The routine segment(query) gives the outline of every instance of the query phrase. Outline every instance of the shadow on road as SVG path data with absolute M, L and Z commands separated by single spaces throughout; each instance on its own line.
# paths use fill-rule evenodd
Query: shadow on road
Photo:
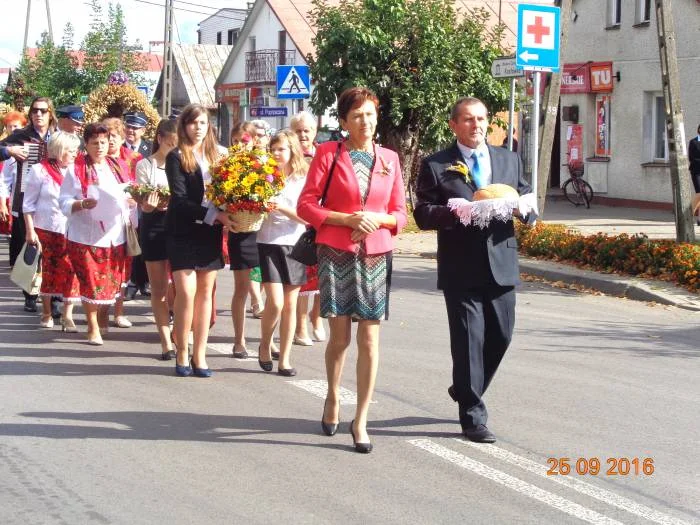
M 55 439 L 105 439 L 232 442 L 272 445 L 294 445 L 340 449 L 348 449 L 347 442 L 320 444 L 277 439 L 269 440 L 264 437 L 285 434 L 321 435 L 319 421 L 300 418 L 280 418 L 256 416 L 216 415 L 188 413 L 138 411 L 140 412 L 26 412 L 18 415 L 39 420 L 29 424 L 0 424 L 0 435 L 17 437 L 28 436 Z M 420 417 L 407 417 L 381 421 L 372 421 L 369 426 L 370 435 L 375 436 L 451 438 L 460 434 L 446 432 L 435 432 L 409 429 L 416 426 L 454 424 L 451 420 Z M 81 424 L 49 424 L 49 420 L 74 421 Z M 341 433 L 347 433 L 347 422 L 341 425 Z M 86 421 L 93 425 L 86 426 Z

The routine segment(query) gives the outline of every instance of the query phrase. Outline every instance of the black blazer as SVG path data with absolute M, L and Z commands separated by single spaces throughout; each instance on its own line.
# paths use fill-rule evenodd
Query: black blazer
M 221 255 L 222 245 L 222 226 L 219 224 L 212 226 L 203 222 L 208 210 L 202 203 L 204 195 L 204 186 L 201 168 L 197 166 L 194 172 L 186 172 L 182 166 L 179 148 L 168 154 L 166 158 L 166 170 L 171 196 L 166 215 L 166 223 L 170 245 L 182 253 L 175 254 L 169 247 L 169 257 L 174 258 L 196 259 L 199 266 Z
M 461 174 L 445 170 L 458 162 L 465 162 L 456 144 L 426 158 L 422 161 L 417 182 L 417 201 L 414 216 L 419 227 L 424 230 L 436 229 L 438 237 L 438 289 L 468 289 L 492 285 L 513 286 L 519 283 L 517 244 L 512 220 L 507 222 L 493 221 L 484 230 L 474 226 L 464 227 L 446 205 L 449 198 L 464 198 L 471 201 L 477 188 L 472 181 L 467 182 Z M 492 182 L 506 184 L 516 188 L 520 195 L 532 192 L 524 178 L 522 161 L 518 155 L 505 149 L 488 146 L 491 164 Z
M 697 137 L 694 138 L 689 141 L 688 152 L 689 168 L 691 175 L 700 174 L 700 142 Z

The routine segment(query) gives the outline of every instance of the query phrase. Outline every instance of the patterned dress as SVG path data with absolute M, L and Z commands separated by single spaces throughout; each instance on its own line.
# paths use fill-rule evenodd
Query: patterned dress
M 368 255 L 365 250 L 365 243 L 361 242 L 357 253 L 340 250 L 321 244 L 318 249 L 319 267 L 318 274 L 320 289 L 320 308 L 322 317 L 349 316 L 354 319 L 371 320 L 388 319 L 391 266 L 391 251 L 383 254 Z M 370 184 L 372 168 L 374 163 L 374 154 L 361 151 L 349 151 L 350 156 L 355 173 L 357 177 L 363 205 L 367 196 Z

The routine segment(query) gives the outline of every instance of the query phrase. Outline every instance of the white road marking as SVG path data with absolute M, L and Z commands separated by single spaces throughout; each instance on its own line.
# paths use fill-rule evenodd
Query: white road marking
M 212 350 L 221 354 L 228 355 L 232 355 L 232 345 L 229 343 L 208 343 L 207 350 Z M 249 351 L 248 351 L 249 355 L 252 356 L 254 355 Z M 257 357 L 257 352 L 254 356 Z
M 318 379 L 319 380 L 292 380 L 288 382 L 299 388 L 300 388 L 309 392 L 323 400 L 325 400 L 328 386 L 327 381 Z M 343 387 L 340 387 L 340 405 L 357 405 L 357 397 L 356 393 Z M 371 401 L 371 403 L 376 403 L 376 401 Z
M 689 525 L 688 522 L 667 515 L 609 491 L 595 486 L 587 482 L 575 477 L 558 475 L 554 476 L 547 475 L 548 468 L 544 465 L 538 463 L 491 444 L 478 444 L 457 438 L 453 438 L 457 441 L 508 463 L 545 478 L 551 481 L 565 486 L 610 505 L 614 506 L 651 521 L 664 525 Z
M 552 493 L 546 491 L 536 486 L 479 462 L 459 453 L 442 446 L 428 439 L 414 439 L 407 442 L 428 452 L 444 459 L 460 467 L 473 472 L 531 498 L 535 499 L 565 513 L 587 522 L 597 525 L 607 524 L 605 525 L 622 524 L 620 522 Z

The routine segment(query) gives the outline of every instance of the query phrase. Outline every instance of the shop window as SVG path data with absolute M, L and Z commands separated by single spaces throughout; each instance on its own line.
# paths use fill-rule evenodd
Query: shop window
M 663 94 L 658 92 L 646 92 L 644 96 L 643 133 L 643 153 L 645 162 L 668 162 L 668 146 L 666 130 L 665 107 Z
M 646 25 L 650 22 L 651 8 L 651 0 L 635 0 L 635 25 Z
M 622 0 L 607 0 L 607 28 L 616 28 L 620 26 L 621 22 L 621 6 Z
M 611 118 L 610 107 L 611 96 L 607 95 L 596 95 L 596 119 L 595 142 L 595 149 L 594 153 L 595 157 L 610 157 L 611 153 L 610 142 Z

